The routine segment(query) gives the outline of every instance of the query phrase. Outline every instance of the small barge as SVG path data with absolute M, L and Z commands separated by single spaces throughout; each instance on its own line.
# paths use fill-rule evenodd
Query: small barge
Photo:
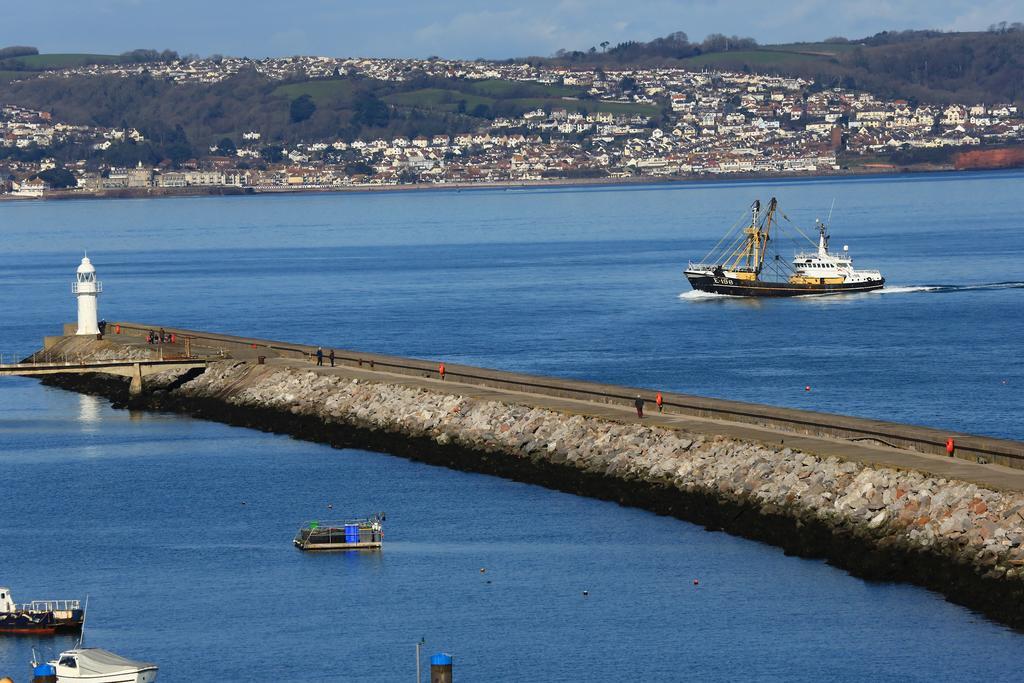
M 84 618 L 84 613 L 79 600 L 38 600 L 20 604 L 15 603 L 9 588 L 0 587 L 0 634 L 50 635 L 63 632 L 73 632 L 81 630 Z
M 294 545 L 304 551 L 334 551 L 378 549 L 382 547 L 383 539 L 382 523 L 384 519 L 384 514 L 378 514 L 371 517 L 338 521 L 312 521 L 300 527 L 293 541 Z

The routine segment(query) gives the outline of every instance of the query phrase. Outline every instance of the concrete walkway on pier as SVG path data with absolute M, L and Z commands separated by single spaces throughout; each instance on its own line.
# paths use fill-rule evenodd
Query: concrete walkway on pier
M 810 436 L 750 424 L 668 413 L 659 414 L 653 402 L 647 401 L 642 420 L 637 417 L 633 407 L 542 395 L 463 383 L 431 377 L 420 377 L 361 367 L 341 366 L 317 366 L 306 361 L 269 357 L 266 364 L 300 368 L 325 374 L 424 389 L 440 393 L 449 393 L 479 399 L 544 408 L 564 413 L 603 418 L 623 423 L 642 424 L 775 445 L 783 444 L 794 449 L 821 456 L 830 456 L 862 463 L 916 471 L 945 478 L 969 482 L 995 490 L 1024 491 L 1024 470 L 993 464 L 979 464 L 960 459 L 926 454 L 879 445 L 834 438 Z
M 267 364 L 294 367 L 331 374 L 515 404 L 630 423 L 640 423 L 630 402 L 634 391 L 653 399 L 653 391 L 550 378 L 539 378 L 451 364 L 446 380 L 439 379 L 434 362 L 347 351 L 340 353 L 337 367 L 331 368 L 325 350 L 324 367 L 316 367 L 312 354 L 317 347 L 181 329 L 165 328 L 178 335 L 176 344 L 164 345 L 164 353 L 188 352 L 211 361 L 226 357 L 253 363 L 262 356 Z M 997 490 L 1024 491 L 1024 468 L 976 462 L 970 450 L 970 442 L 1020 453 L 1024 444 L 958 433 L 956 459 L 938 453 L 899 447 L 899 435 L 929 433 L 933 442 L 943 443 L 945 434 L 932 429 L 763 406 L 701 399 L 696 400 L 755 412 L 768 418 L 762 423 L 730 418 L 728 412 L 711 413 L 714 417 L 677 410 L 668 404 L 665 414 L 658 414 L 653 400 L 647 400 L 643 424 L 787 447 L 821 456 L 831 456 L 872 465 L 919 471 L 932 475 L 969 482 Z M 793 429 L 784 419 L 773 424 L 772 418 L 780 414 L 807 418 L 815 422 L 880 428 L 879 439 Z M 147 349 L 152 354 L 154 347 L 145 342 L 145 332 L 153 327 L 129 323 L 112 323 L 119 334 L 107 336 L 106 344 Z M 547 385 L 575 390 L 575 396 L 566 396 L 550 390 L 530 391 L 530 382 L 540 379 Z M 602 390 L 613 390 L 622 400 L 609 400 Z M 594 389 L 596 397 L 590 401 L 580 389 Z M 477 379 L 459 382 L 457 377 L 468 372 Z M 191 337 L 189 348 L 182 344 L 182 337 Z M 666 394 L 666 402 L 677 396 Z

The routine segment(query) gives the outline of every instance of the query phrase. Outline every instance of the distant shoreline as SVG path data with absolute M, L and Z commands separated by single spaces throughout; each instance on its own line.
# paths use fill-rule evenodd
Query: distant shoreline
M 77 190 L 52 191 L 41 197 L 21 197 L 8 194 L 0 196 L 0 201 L 14 202 L 81 199 L 131 199 L 177 197 L 270 195 L 396 192 L 449 190 L 528 189 L 617 186 L 674 185 L 688 183 L 710 184 L 733 181 L 808 180 L 940 173 L 1007 171 L 1013 168 L 973 169 L 957 169 L 947 164 L 921 164 L 905 166 L 890 164 L 879 164 L 872 168 L 859 167 L 830 172 L 804 173 L 800 172 L 763 174 L 755 173 L 739 173 L 664 177 L 646 176 L 619 178 L 560 178 L 556 179 L 404 184 L 400 185 L 358 185 L 334 187 L 207 187 L 122 189 L 86 192 Z

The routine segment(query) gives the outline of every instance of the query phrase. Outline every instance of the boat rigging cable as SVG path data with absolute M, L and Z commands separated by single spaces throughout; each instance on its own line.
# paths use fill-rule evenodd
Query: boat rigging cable
M 747 219 L 750 214 L 749 210 L 744 212 L 700 262 L 707 263 L 728 260 L 742 255 L 738 253 L 748 236 L 740 229 L 753 226 L 753 219 L 748 224 Z M 778 220 L 774 220 L 773 209 L 770 205 L 768 213 L 757 228 L 769 231 L 772 223 L 778 228 L 778 232 L 783 234 L 790 242 L 794 252 L 806 246 L 788 231 L 790 227 L 812 247 L 816 247 L 817 243 L 807 234 L 787 215 L 781 211 L 775 212 L 788 223 L 785 230 Z M 781 258 L 776 249 L 769 264 L 783 264 L 789 273 L 796 272 L 789 262 Z M 831 216 L 836 202 L 833 198 L 826 225 L 830 225 Z M 770 241 L 774 245 L 777 239 L 764 238 L 765 252 Z M 760 201 L 751 204 L 751 208 L 760 211 Z M 721 248 L 731 237 L 732 239 L 725 248 Z M 775 272 L 779 271 L 776 267 Z

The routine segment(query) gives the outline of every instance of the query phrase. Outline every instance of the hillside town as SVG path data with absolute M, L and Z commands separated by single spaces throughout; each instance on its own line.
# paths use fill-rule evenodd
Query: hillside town
M 161 63 L 91 65 L 24 75 L 29 78 L 150 75 L 180 83 L 216 83 L 250 68 L 273 80 L 292 81 L 362 77 L 399 82 L 415 74 L 473 82 L 498 80 L 577 88 L 587 99 L 564 97 L 560 103 L 482 122 L 478 129 L 460 134 L 387 139 L 319 139 L 281 145 L 267 140 L 261 130 L 238 130 L 231 148 L 208 147 L 208 153 L 176 164 L 124 167 L 97 164 L 93 157 L 59 163 L 45 152 L 57 146 L 99 151 L 124 141 L 144 142 L 146 133 L 132 127 L 105 128 L 55 120 L 50 113 L 0 102 L 0 193 L 10 197 L 40 198 L 55 192 L 89 194 L 122 192 L 273 191 L 386 187 L 391 186 L 541 183 L 588 179 L 686 178 L 731 175 L 824 174 L 886 167 L 885 159 L 895 152 L 1014 144 L 1024 141 L 1024 120 L 1014 104 L 939 105 L 880 99 L 868 93 L 841 88 L 821 88 L 810 80 L 748 73 L 701 72 L 678 69 L 585 69 L 476 61 L 296 57 L 283 59 L 222 58 Z M 42 153 L 22 156 L 11 151 L 32 149 Z

